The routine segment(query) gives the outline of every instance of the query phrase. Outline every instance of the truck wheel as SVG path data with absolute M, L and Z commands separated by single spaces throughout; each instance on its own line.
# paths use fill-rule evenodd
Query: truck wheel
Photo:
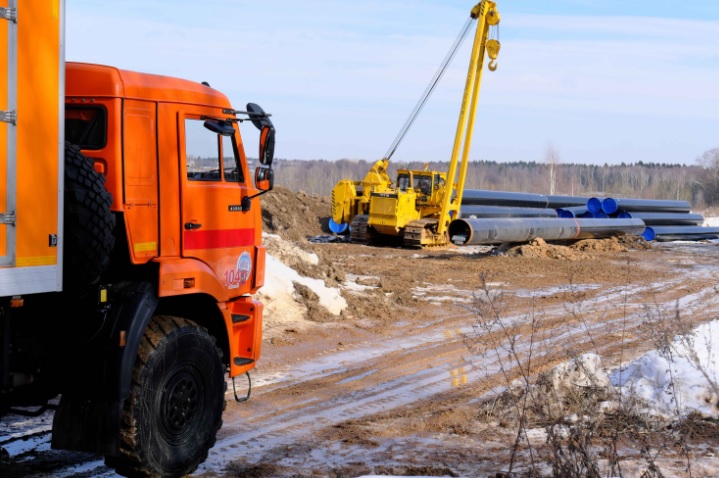
M 186 319 L 168 316 L 156 316 L 151 319 L 140 345 L 133 372 L 133 380 L 129 396 L 125 401 L 120 427 L 120 456 L 106 456 L 106 464 L 126 477 L 182 477 L 192 472 L 207 458 L 209 449 L 215 444 L 216 435 L 222 424 L 222 416 L 225 406 L 226 383 L 224 378 L 225 370 L 221 358 L 221 353 L 214 340 L 205 329 Z
M 110 209 L 112 202 L 112 195 L 104 188 L 105 176 L 95 171 L 93 161 L 83 155 L 77 146 L 65 142 L 64 237 L 63 289 L 67 292 L 82 292 L 98 283 L 101 275 L 108 267 L 110 260 L 110 254 L 114 245 L 114 234 L 115 218 Z

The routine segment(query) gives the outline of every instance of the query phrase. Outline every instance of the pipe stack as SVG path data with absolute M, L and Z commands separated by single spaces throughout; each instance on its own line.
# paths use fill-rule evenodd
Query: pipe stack
M 459 220 L 465 220 L 453 227 L 458 236 L 466 236 L 468 241 L 484 240 L 488 241 L 498 237 L 526 237 L 533 234 L 529 230 L 541 230 L 543 234 L 573 226 L 543 221 L 541 226 L 529 219 L 534 218 L 565 219 L 595 219 L 610 227 L 622 227 L 620 223 L 603 221 L 621 219 L 638 219 L 646 226 L 639 234 L 647 240 L 698 240 L 719 238 L 719 228 L 702 226 L 704 219 L 703 215 L 691 212 L 691 205 L 687 201 L 634 199 L 628 198 L 569 196 L 482 190 L 464 190 Z M 527 219 L 520 222 L 494 221 L 502 218 Z M 491 227 L 506 227 L 506 232 L 488 232 Z M 636 229 L 629 228 L 632 232 L 616 231 L 611 235 L 636 233 Z M 477 219 L 492 219 L 491 223 L 474 221 Z M 560 237 L 536 236 L 546 239 L 562 239 Z M 585 224 L 583 228 L 598 227 Z M 557 236 L 564 233 L 551 232 Z M 509 239 L 500 242 L 513 242 Z
M 625 218 L 638 218 L 643 220 L 647 226 L 642 236 L 649 241 L 653 240 L 662 241 L 685 240 L 689 241 L 719 238 L 719 228 L 702 226 L 704 219 L 703 215 L 691 212 L 691 204 L 686 201 L 664 200 L 652 200 L 608 197 L 603 199 L 593 198 L 588 203 L 588 208 L 593 211 L 599 208 L 601 213 L 606 214 L 610 217 Z

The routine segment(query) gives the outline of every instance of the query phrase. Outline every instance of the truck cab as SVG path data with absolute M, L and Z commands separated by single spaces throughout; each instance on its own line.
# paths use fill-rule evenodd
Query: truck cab
M 3 254 L 0 273 L 0 413 L 34 413 L 53 407 L 52 448 L 103 453 L 106 464 L 123 476 L 185 476 L 204 462 L 221 426 L 228 382 L 238 402 L 250 399 L 249 371 L 254 368 L 261 353 L 263 304 L 253 297 L 265 282 L 265 249 L 262 243 L 261 196 L 273 187 L 274 128 L 267 114 L 253 102 L 243 110 L 235 110 L 226 96 L 206 83 L 121 69 L 113 66 L 63 61 L 59 23 L 64 11 L 46 10 L 39 0 L 18 6 L 17 22 L 4 24 L 12 50 L 21 42 L 39 50 L 55 45 L 56 76 L 44 76 L 31 60 L 34 50 L 18 48 L 5 81 L 12 96 L 0 102 L 4 118 L 12 119 L 0 133 L 3 149 L 0 160 L 12 174 L 6 175 L 0 189 L 3 222 L 0 236 Z M 254 172 L 240 133 L 244 122 L 260 129 L 260 144 Z M 52 26 L 46 42 L 35 41 L 41 20 Z M 248 378 L 237 387 L 234 380 Z

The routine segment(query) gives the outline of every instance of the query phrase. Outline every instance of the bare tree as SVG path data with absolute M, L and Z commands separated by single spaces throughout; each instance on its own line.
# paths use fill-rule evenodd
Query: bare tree
M 554 196 L 555 192 L 556 172 L 557 166 L 560 162 L 559 154 L 556 148 L 551 144 L 546 147 L 545 154 L 545 161 L 549 166 L 549 171 L 550 175 L 549 180 L 549 194 Z
M 697 160 L 697 163 L 702 166 L 704 170 L 701 178 L 699 178 L 698 182 L 703 192 L 704 199 L 707 205 L 715 205 L 719 204 L 719 148 L 714 148 L 704 152 Z

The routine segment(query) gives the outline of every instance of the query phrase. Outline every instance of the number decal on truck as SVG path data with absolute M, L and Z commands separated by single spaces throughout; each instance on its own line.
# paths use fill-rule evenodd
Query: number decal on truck
M 238 259 L 234 269 L 230 269 L 225 272 L 225 284 L 228 289 L 235 289 L 245 284 L 251 275 L 252 266 L 252 262 L 248 252 L 243 252 Z

